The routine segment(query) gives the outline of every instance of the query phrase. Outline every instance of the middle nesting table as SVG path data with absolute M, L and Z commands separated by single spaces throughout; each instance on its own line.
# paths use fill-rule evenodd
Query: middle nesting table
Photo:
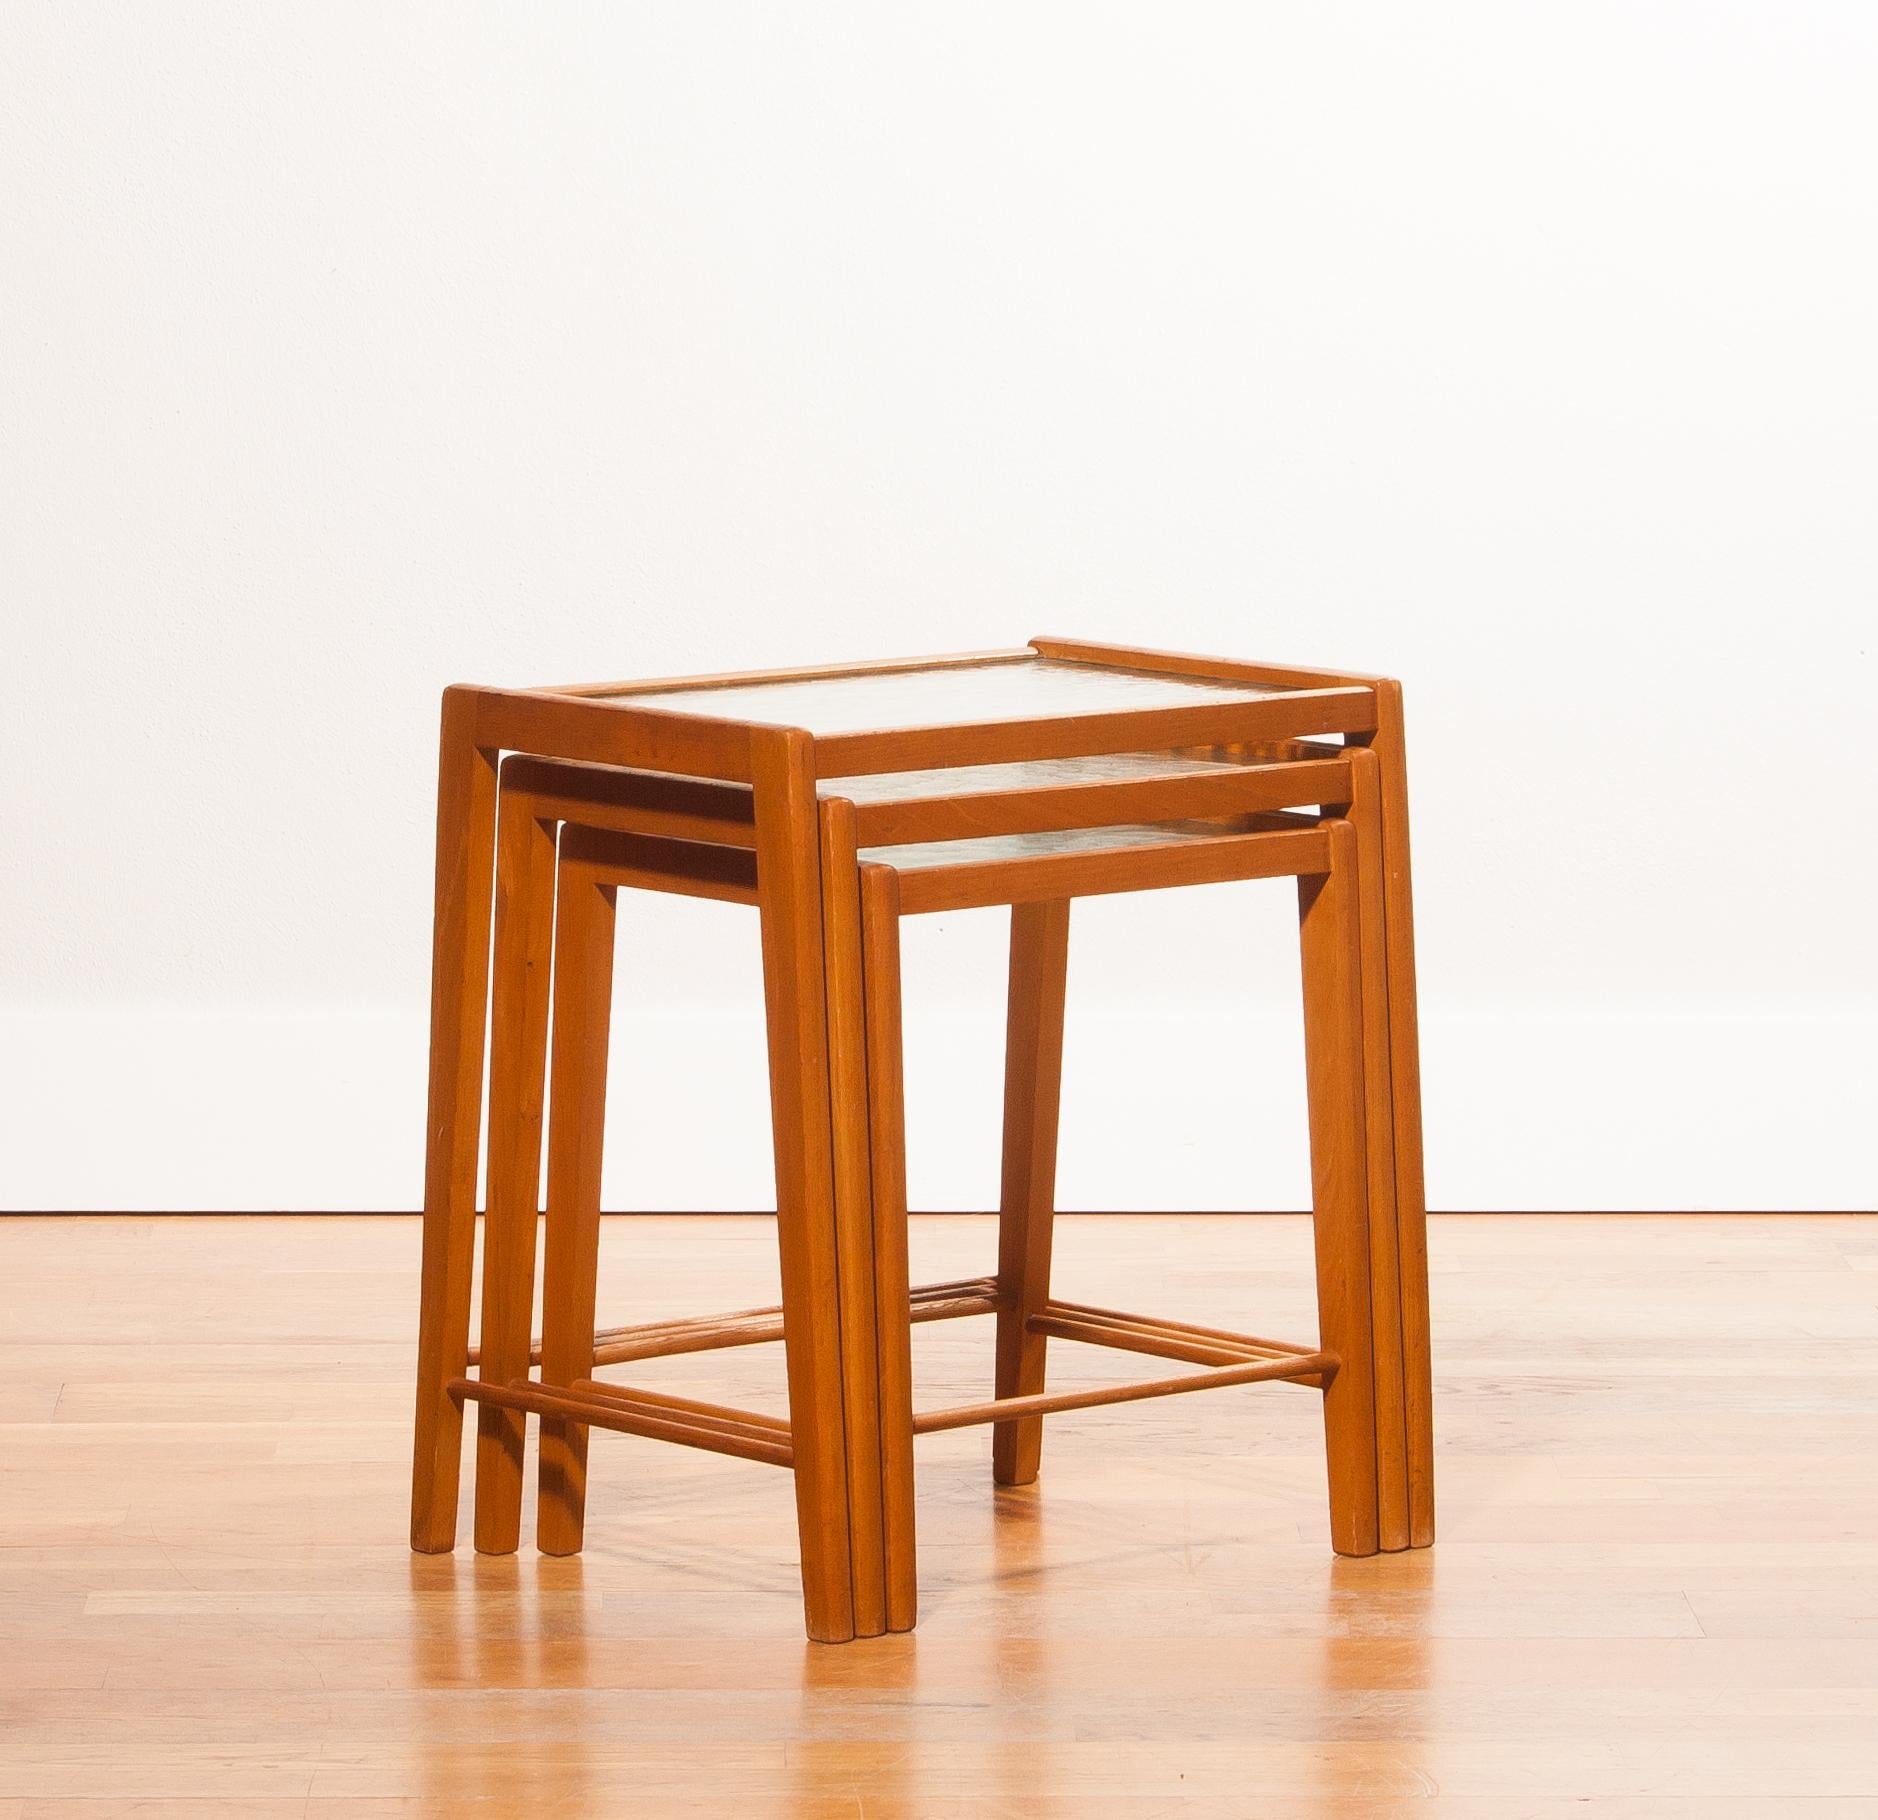
M 522 756 L 504 761 L 499 807 L 488 1206 L 481 1376 L 463 1391 L 480 1399 L 476 1542 L 487 1553 L 518 1543 L 524 1413 L 542 1415 L 542 1548 L 563 1553 L 580 1547 L 587 1426 L 609 1426 L 793 1465 L 790 1424 L 593 1381 L 598 1364 L 775 1338 L 837 1351 L 845 1443 L 855 1631 L 909 1628 L 914 1613 L 910 1441 L 912 1432 L 995 1419 L 994 1463 L 1001 1483 L 1035 1477 L 1041 1415 L 1050 1409 L 1271 1377 L 1324 1384 L 1335 1546 L 1355 1555 L 1377 1548 L 1374 1384 L 1364 1183 L 1356 831 L 1284 811 L 1374 801 L 1376 756 L 1365 749 L 1281 742 L 1263 748 L 1126 754 L 823 780 L 819 814 L 839 1283 L 817 1284 L 793 1307 L 595 1332 L 593 1310 L 614 891 L 621 884 L 756 903 L 754 815 L 748 787 Z M 1274 874 L 1299 876 L 1305 911 L 1306 1002 L 1323 1351 L 1053 1301 L 1048 1283 L 1068 898 Z M 1014 906 L 999 1276 L 907 1292 L 899 1095 L 897 915 L 1002 902 Z M 906 1321 L 997 1313 L 999 1402 L 912 1418 Z M 1206 1365 L 1204 1373 L 1052 1398 L 1042 1390 L 1046 1338 L 1076 1338 Z M 529 1345 L 553 945 L 555 1039 L 544 1342 Z M 804 1419 L 791 1356 L 791 1424 Z M 543 1385 L 527 1384 L 530 1357 L 541 1359 Z

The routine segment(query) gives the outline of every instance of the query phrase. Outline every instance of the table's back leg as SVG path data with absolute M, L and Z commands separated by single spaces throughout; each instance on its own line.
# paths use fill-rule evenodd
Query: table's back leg
M 532 1329 L 554 914 L 555 827 L 537 818 L 527 792 L 503 790 L 498 816 L 489 1081 L 489 1120 L 479 1377 L 496 1385 L 528 1377 Z M 526 1417 L 524 1412 L 484 1403 L 479 1407 L 475 1507 L 475 1546 L 483 1553 L 512 1554 L 519 1541 Z
M 590 867 L 563 855 L 556 906 L 541 1380 L 544 1385 L 571 1385 L 592 1377 L 605 1105 L 615 939 L 616 886 L 604 884 Z M 543 1415 L 539 1424 L 537 1547 L 547 1555 L 578 1553 L 584 1538 L 588 1425 L 566 1417 Z
M 1047 1340 L 1027 1326 L 1049 1298 L 1067 961 L 1069 899 L 1012 906 L 1007 1019 L 1002 1169 L 1001 1173 L 995 1394 L 1000 1398 L 1041 1393 L 1045 1384 Z M 1034 1482 L 1040 1467 L 1042 1417 L 1031 1416 L 993 1425 L 994 1481 L 1013 1486 Z
M 1410 1543 L 1417 1548 L 1434 1541 L 1435 1518 L 1431 1346 L 1414 927 L 1409 852 L 1409 820 L 1401 687 L 1387 681 L 1377 686 L 1378 728 L 1370 744 L 1380 760 L 1392 1093 L 1395 1141 L 1394 1176 L 1403 1337 Z
M 451 689 L 444 696 L 440 734 L 425 1180 L 410 1534 L 413 1549 L 442 1553 L 454 1547 L 461 1462 L 462 1411 L 445 1386 L 466 1373 L 475 1240 L 477 1155 L 480 1127 L 497 782 L 495 752 L 475 745 L 475 697 L 472 691 Z
M 873 1222 L 878 1390 L 887 1629 L 898 1632 L 912 1629 L 918 1616 L 909 1301 L 910 1293 L 905 1170 L 898 877 L 890 867 L 875 865 L 862 870 L 862 923 Z
M 1376 1429 L 1370 1300 L 1369 1220 L 1362 1064 L 1361 966 L 1356 895 L 1356 834 L 1347 821 L 1329 821 L 1331 871 L 1299 880 L 1305 1040 L 1320 1344 L 1341 1362 L 1324 1395 L 1331 1537 L 1336 1552 L 1347 1555 L 1372 1555 L 1378 1548 Z
M 1395 1112 L 1392 1085 L 1380 758 L 1359 746 L 1350 753 L 1352 801 L 1344 811 L 1357 836 L 1358 925 L 1361 951 L 1366 1150 L 1369 1184 L 1372 1321 L 1377 1433 L 1379 1537 L 1382 1549 L 1396 1552 L 1410 1545 L 1401 1265 L 1395 1177 Z
M 752 735 L 751 764 L 754 798 L 787 1371 L 806 1626 L 815 1641 L 846 1641 L 854 1635 L 839 1325 L 818 832 L 812 738 L 796 729 L 762 729 Z
M 855 1635 L 878 1636 L 887 1628 L 885 1583 L 875 1286 L 873 1185 L 871 1165 L 860 893 L 854 805 L 836 798 L 820 805 L 823 944 L 828 1031 L 831 1119 L 850 1550 Z

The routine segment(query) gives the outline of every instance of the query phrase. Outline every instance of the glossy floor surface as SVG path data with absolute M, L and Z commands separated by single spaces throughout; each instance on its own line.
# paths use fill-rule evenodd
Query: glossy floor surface
M 0 1816 L 674 1815 L 831 1820 L 1415 1815 L 1431 1820 L 1836 1819 L 1878 1816 L 1878 1219 L 1794 1218 L 1452 1218 L 1433 1228 L 1442 1540 L 1432 1552 L 1343 1563 L 1328 1554 L 1317 1398 L 1292 1386 L 1244 1389 L 1050 1418 L 1038 1487 L 994 1494 L 982 1428 L 921 1442 L 921 1624 L 915 1635 L 831 1648 L 803 1642 L 785 1472 L 601 1434 L 584 1558 L 413 1557 L 404 1548 L 417 1222 L 390 1218 L 0 1219 Z M 1296 1218 L 1065 1218 L 1056 1280 L 1063 1296 L 1307 1339 L 1313 1332 L 1307 1226 Z M 773 1231 L 761 1219 L 610 1219 L 603 1307 L 616 1321 L 762 1303 L 774 1282 Z M 782 1359 L 772 1346 L 634 1366 L 643 1382 L 779 1409 Z M 921 1405 L 988 1393 L 991 1328 L 980 1319 L 916 1330 Z M 989 1221 L 916 1221 L 916 1281 L 984 1272 L 996 1252 Z M 1127 1356 L 1057 1344 L 1054 1384 L 1142 1374 Z

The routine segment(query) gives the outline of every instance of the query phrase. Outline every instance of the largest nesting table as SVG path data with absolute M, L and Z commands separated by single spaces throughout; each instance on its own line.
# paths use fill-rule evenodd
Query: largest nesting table
M 1362 1129 L 1371 1275 L 1378 1547 L 1425 1546 L 1433 1537 L 1433 1477 L 1418 1060 L 1401 687 L 1385 678 L 1039 637 L 1020 650 L 750 674 L 519 690 L 461 686 L 445 691 L 440 742 L 429 1089 L 411 1532 L 415 1550 L 445 1552 L 456 1540 L 483 1098 L 499 769 L 504 753 L 748 787 L 766 989 L 784 1307 L 836 1278 L 837 1159 L 829 1109 L 835 1079 L 823 958 L 821 802 L 832 781 L 920 771 L 928 806 L 949 769 L 1203 750 L 1309 762 L 1344 745 L 1374 754 L 1350 770 L 1377 781 L 1365 801 L 1324 807 L 1354 824 L 1361 854 Z M 838 1523 L 846 1462 L 840 1422 L 798 1423 L 793 1456 L 804 1532 Z M 836 1335 L 790 1350 L 790 1407 L 840 1405 L 843 1365 Z M 805 1595 L 811 1634 L 835 1641 L 854 1633 L 839 1574 L 812 1565 L 805 1547 Z M 956 832 L 973 832 L 969 805 Z

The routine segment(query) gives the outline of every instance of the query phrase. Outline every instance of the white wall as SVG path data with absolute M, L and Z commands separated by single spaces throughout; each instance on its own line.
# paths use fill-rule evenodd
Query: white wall
M 0 1204 L 33 1207 L 400 1207 L 418 1197 L 435 698 L 443 683 L 623 676 L 1019 642 L 1042 630 L 1398 672 L 1409 685 L 1432 1201 L 1456 1207 L 1872 1207 L 1872 716 L 1878 442 L 1878 16 L 1861 4 L 1185 6 L 141 6 L 14 0 L 0 25 L 0 1020 Z M 1064 1204 L 1295 1205 L 1302 1199 L 1291 912 L 1282 887 L 1240 888 L 1079 911 Z M 673 1045 L 677 1066 L 622 1072 L 615 1203 L 757 1205 L 766 1192 L 753 930 L 731 910 L 655 903 L 630 916 L 621 1015 Z M 999 927 L 985 914 L 917 927 L 912 946 L 916 1201 L 981 1206 L 992 1196 Z M 1164 1123 L 1165 1153 L 1120 1140 L 1106 1110 L 1127 1093 Z M 713 1131 L 705 1166 L 681 1175 L 661 1142 L 681 1118 Z

